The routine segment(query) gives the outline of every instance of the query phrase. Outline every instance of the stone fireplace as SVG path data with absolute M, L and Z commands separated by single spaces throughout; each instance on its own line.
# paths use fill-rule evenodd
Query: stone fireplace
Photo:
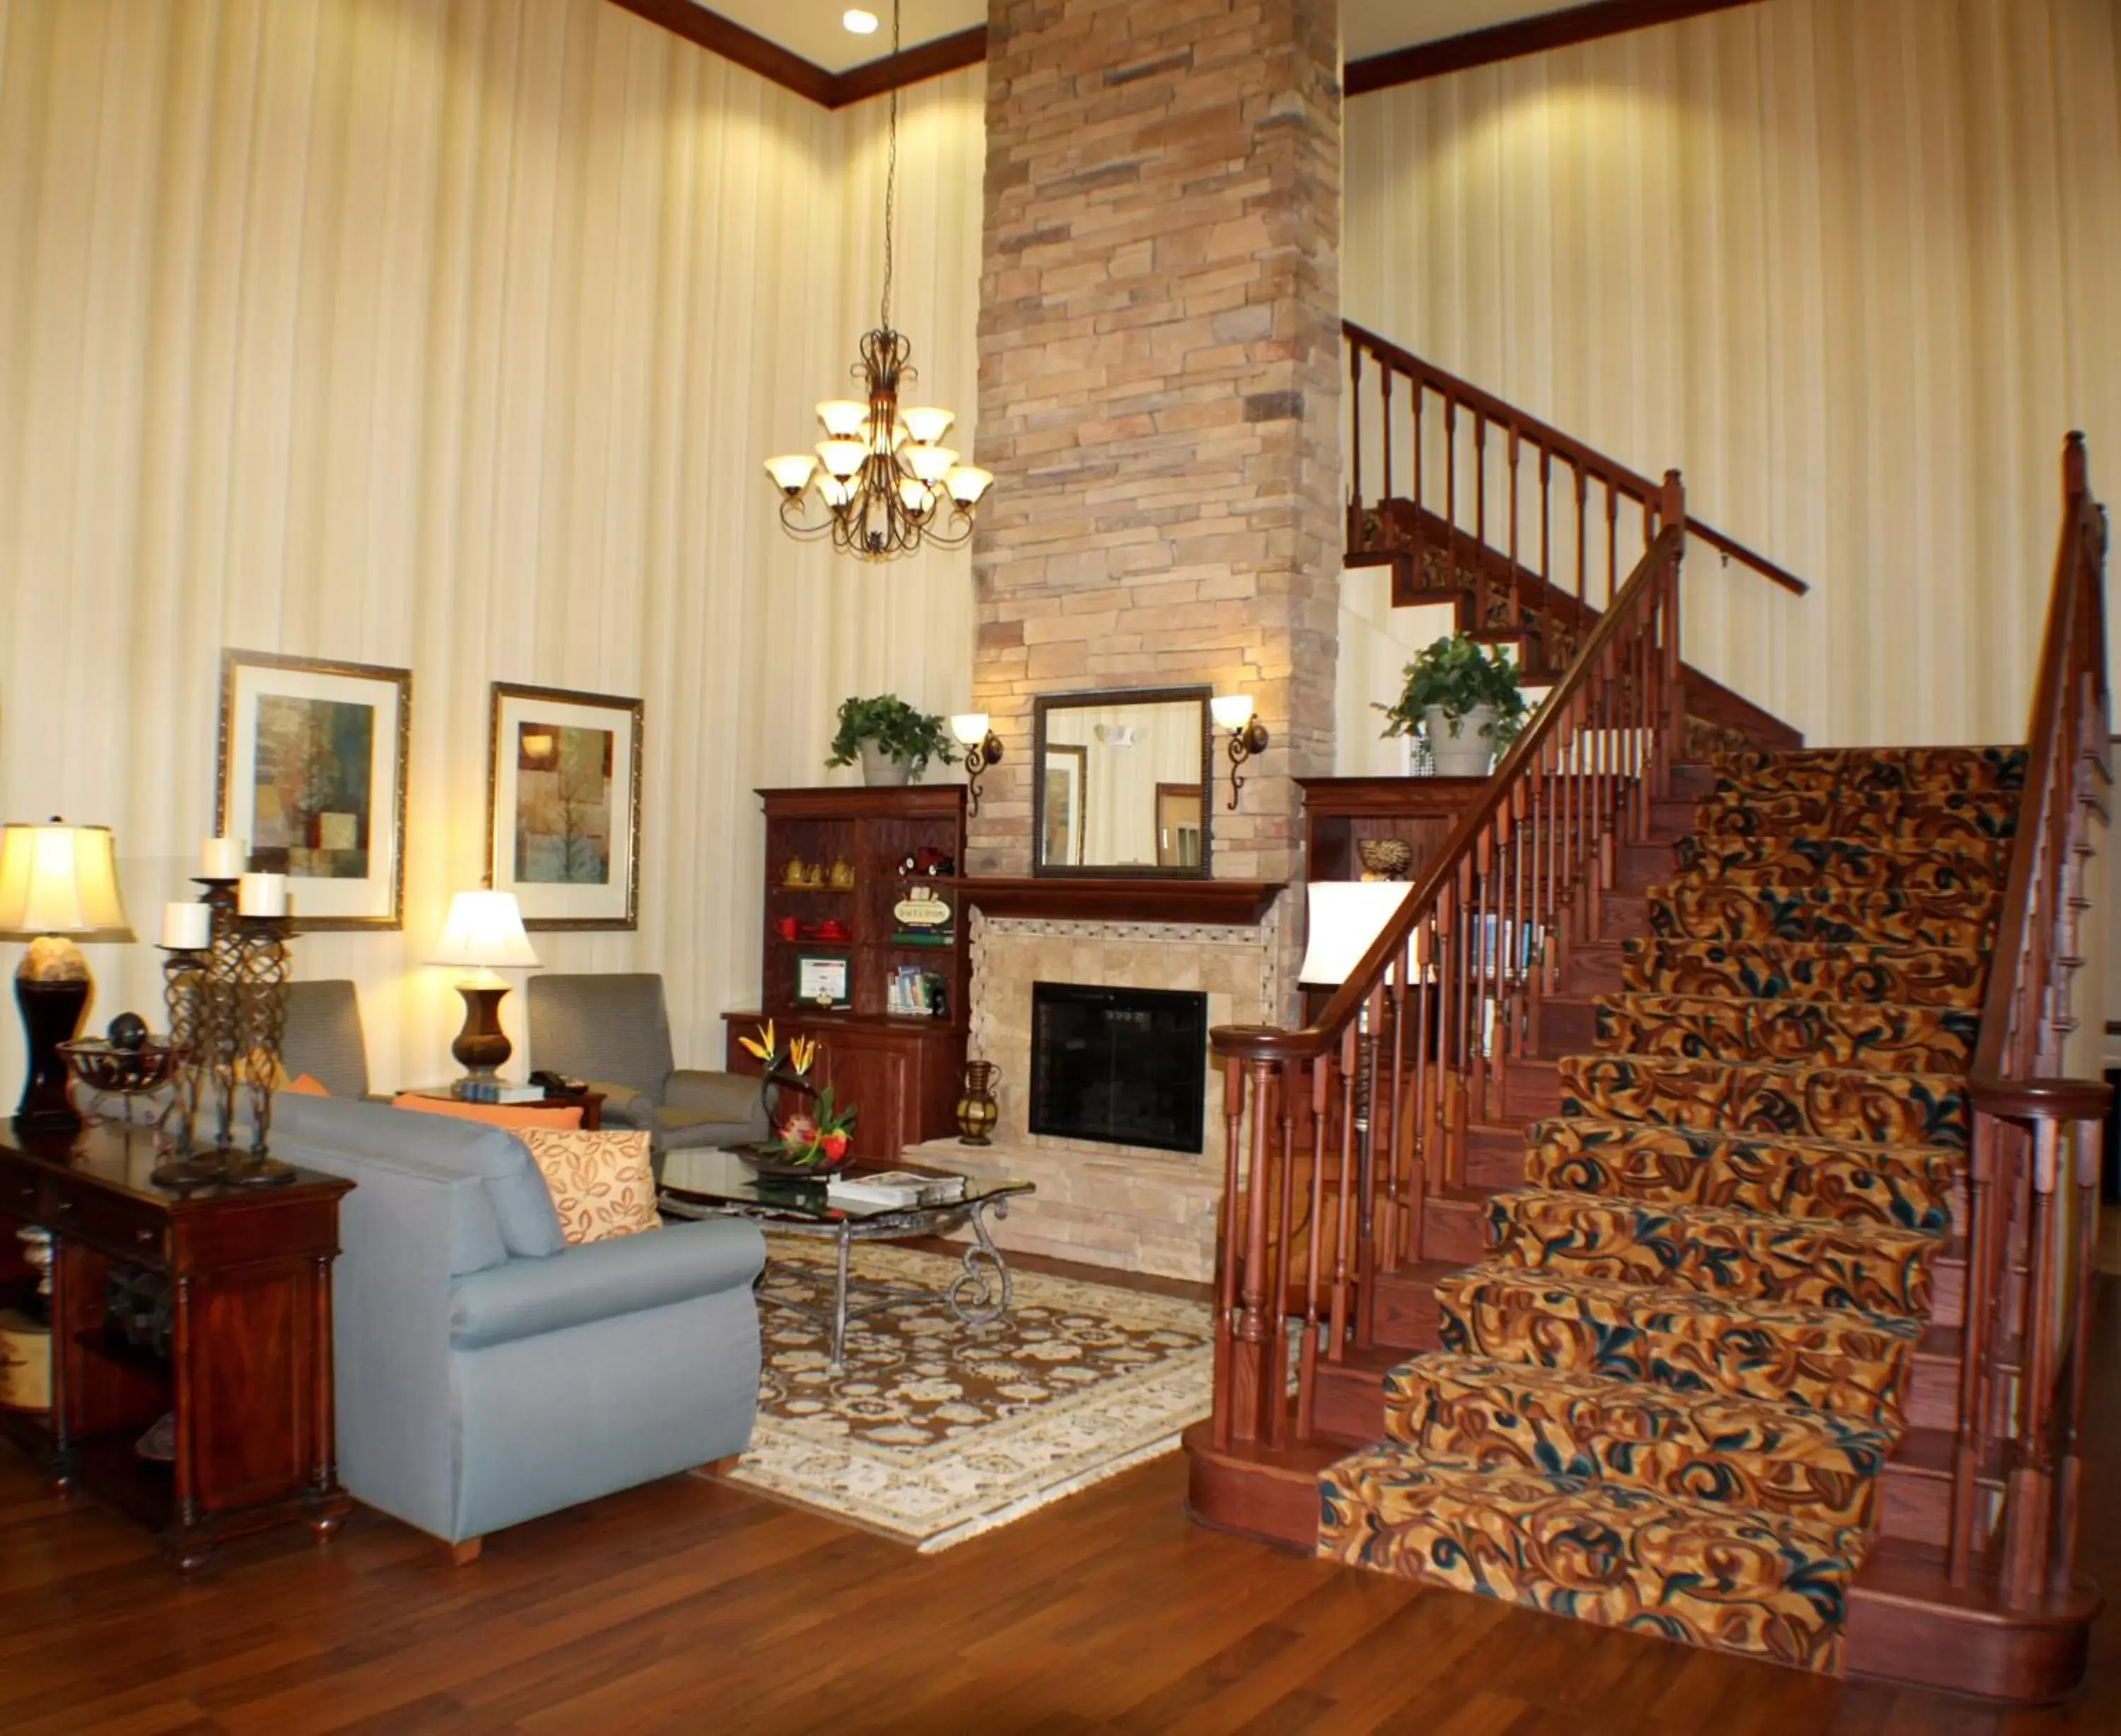
M 1216 1208 L 1223 1191 L 1224 1135 L 1222 1077 L 1208 1054 L 1201 1057 L 1202 1149 L 1188 1153 L 1031 1133 L 1028 1121 L 1033 1041 L 1033 985 L 1038 981 L 1201 993 L 1206 998 L 1206 1026 L 1261 1022 L 1280 1008 L 1280 901 L 1257 923 L 1191 924 L 988 916 L 975 910 L 969 933 L 972 969 L 971 1053 L 998 1065 L 1000 1119 L 989 1147 L 979 1150 L 949 1139 L 913 1149 L 907 1157 L 941 1167 L 1034 1181 L 1037 1194 L 1014 1203 L 1009 1220 L 995 1226 L 996 1239 L 1009 1248 L 1179 1278 L 1205 1280 L 1214 1274 Z

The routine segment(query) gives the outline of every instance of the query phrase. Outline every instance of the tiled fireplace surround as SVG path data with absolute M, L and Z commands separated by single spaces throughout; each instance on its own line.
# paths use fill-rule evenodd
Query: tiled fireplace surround
M 1250 694 L 1273 744 L 1247 766 L 1241 803 L 1214 802 L 1211 856 L 1217 877 L 1272 883 L 1298 877 L 1301 777 L 1331 772 L 1341 518 L 1338 269 L 1340 142 L 1337 0 L 991 0 L 988 14 L 986 145 L 976 460 L 995 476 L 972 542 L 977 627 L 972 698 L 1011 749 L 985 776 L 967 845 L 972 876 L 1030 874 L 1033 702 L 1040 694 L 1193 685 Z M 1220 1077 L 1209 1068 L 1202 1153 L 1182 1155 L 1029 1136 L 1026 1113 L 1033 981 L 1205 991 L 1210 1026 L 1289 1019 L 1298 922 L 1286 891 L 1256 926 L 1128 920 L 1132 911 L 981 916 L 972 887 L 972 1055 L 1000 1066 L 1001 1123 L 984 1154 L 948 1139 L 911 1155 L 1036 1181 L 996 1233 L 1005 1245 L 1192 1279 L 1211 1277 L 1224 1151 Z
M 1000 1119 L 989 1148 L 976 1149 L 945 1139 L 907 1154 L 936 1166 L 1034 1181 L 1036 1195 L 1013 1203 L 1009 1218 L 995 1229 L 1004 1247 L 1172 1278 L 1205 1280 L 1214 1275 L 1216 1209 L 1223 1192 L 1224 1128 L 1221 1073 L 1206 1059 L 1203 1151 L 1197 1156 L 1030 1134 L 1027 1124 L 1031 1061 L 1032 985 L 1035 981 L 1194 990 L 1207 994 L 1209 1026 L 1278 1021 L 1280 1002 L 1280 903 L 1256 925 L 1207 925 L 986 917 L 975 910 L 972 921 L 972 1054 L 998 1064 Z

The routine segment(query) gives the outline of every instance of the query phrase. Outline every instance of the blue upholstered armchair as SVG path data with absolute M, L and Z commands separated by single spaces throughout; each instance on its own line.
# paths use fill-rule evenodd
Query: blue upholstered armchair
M 763 1240 L 752 1225 L 726 1220 L 679 1224 L 608 1241 L 566 1247 L 543 1181 L 520 1143 L 497 1128 L 373 1104 L 280 1094 L 275 1098 L 272 1150 L 286 1161 L 347 1176 L 358 1184 L 343 1200 L 334 1287 L 338 1450 L 342 1481 L 356 1498 L 449 1542 L 468 1560 L 485 1533 L 741 1452 L 750 1440 L 761 1353 L 753 1284 L 763 1264 Z

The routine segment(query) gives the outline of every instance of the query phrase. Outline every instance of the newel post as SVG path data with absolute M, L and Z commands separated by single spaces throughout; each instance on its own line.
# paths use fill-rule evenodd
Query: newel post
M 1664 589 L 1662 656 L 1667 708 L 1665 726 L 1668 733 L 1658 780 L 1660 794 L 1668 794 L 1671 764 L 1685 755 L 1686 738 L 1686 705 L 1681 667 L 1680 567 L 1684 557 L 1687 522 L 1684 485 L 1680 470 L 1666 469 L 1661 495 L 1661 511 L 1664 529 L 1678 533 L 1678 543 L 1671 567 L 1660 581 Z

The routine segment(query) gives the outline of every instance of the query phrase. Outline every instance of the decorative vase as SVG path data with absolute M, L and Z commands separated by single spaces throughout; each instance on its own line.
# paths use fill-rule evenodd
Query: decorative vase
M 858 746 L 865 784 L 869 787 L 899 787 L 908 784 L 911 768 L 907 762 L 888 755 L 874 742 L 864 740 Z
M 984 1147 L 991 1143 L 990 1134 L 998 1120 L 999 1110 L 993 1089 L 1000 1072 L 994 1063 L 977 1060 L 966 1065 L 963 1091 L 955 1107 L 955 1116 L 961 1130 L 960 1143 Z
M 1466 712 L 1459 719 L 1455 735 L 1443 708 L 1432 705 L 1424 712 L 1424 726 L 1437 776 L 1486 777 L 1491 769 L 1494 746 L 1485 732 L 1492 725 L 1496 714 L 1492 707 L 1481 705 Z

